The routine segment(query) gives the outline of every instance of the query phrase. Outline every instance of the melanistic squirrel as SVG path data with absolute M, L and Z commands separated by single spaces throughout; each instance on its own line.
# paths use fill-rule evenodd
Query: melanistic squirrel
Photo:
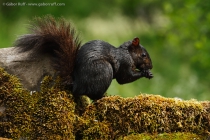
M 106 42 L 100 40 L 96 40 L 90 41 L 81 46 L 81 42 L 79 41 L 78 36 L 74 28 L 72 28 L 70 23 L 66 23 L 64 19 L 59 19 L 56 23 L 56 20 L 51 16 L 46 16 L 42 18 L 36 18 L 31 26 L 31 34 L 27 34 L 22 36 L 16 41 L 15 45 L 20 48 L 20 52 L 31 51 L 35 54 L 46 53 L 53 55 L 52 64 L 65 85 L 70 88 L 76 98 L 77 97 L 83 95 L 87 95 L 90 99 L 95 100 L 102 98 L 104 94 L 110 85 L 112 81 L 112 79 L 116 79 L 119 84 L 123 84 L 127 83 L 132 82 L 142 77 L 150 78 L 154 77 L 150 71 L 152 68 L 152 62 L 148 53 L 144 47 L 140 43 L 139 38 L 135 38 L 131 41 L 126 42 L 121 45 L 117 48 Z

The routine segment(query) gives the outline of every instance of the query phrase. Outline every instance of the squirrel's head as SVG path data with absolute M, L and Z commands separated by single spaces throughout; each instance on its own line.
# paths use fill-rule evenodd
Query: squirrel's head
M 144 70 L 148 70 L 152 69 L 153 65 L 152 67 L 152 62 L 148 53 L 145 48 L 141 45 L 140 46 L 140 42 L 139 38 L 135 37 L 137 38 L 135 38 L 129 43 L 128 50 L 132 58 L 137 69 L 141 71 Z

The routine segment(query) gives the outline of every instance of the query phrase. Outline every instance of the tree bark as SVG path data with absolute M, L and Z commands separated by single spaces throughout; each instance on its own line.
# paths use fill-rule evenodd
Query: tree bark
M 30 51 L 20 53 L 17 47 L 11 47 L 9 48 L 4 48 L 0 49 L 0 67 L 4 68 L 8 73 L 14 75 L 18 77 L 23 86 L 24 87 L 30 90 L 39 90 L 40 86 L 40 83 L 44 76 L 49 75 L 54 75 L 54 71 L 53 68 L 50 63 L 51 56 L 47 55 L 40 55 L 32 56 Z

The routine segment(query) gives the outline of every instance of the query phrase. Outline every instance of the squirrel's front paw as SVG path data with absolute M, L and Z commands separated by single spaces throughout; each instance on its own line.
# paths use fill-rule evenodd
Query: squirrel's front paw
M 153 78 L 153 75 L 151 71 L 149 69 L 148 72 L 148 77 L 146 77 L 150 79 Z
M 143 76 L 149 79 L 153 78 L 153 75 L 150 70 L 145 70 L 143 72 L 142 70 L 142 74 L 145 75 Z

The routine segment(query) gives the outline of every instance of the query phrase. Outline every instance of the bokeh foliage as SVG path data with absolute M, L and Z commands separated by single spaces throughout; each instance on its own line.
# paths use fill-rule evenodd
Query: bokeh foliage
M 141 79 L 131 84 L 120 86 L 114 81 L 108 91 L 108 94 L 119 94 L 125 97 L 137 95 L 141 92 L 152 94 L 159 94 L 168 97 L 177 97 L 185 99 L 195 98 L 199 100 L 210 100 L 210 88 L 209 83 L 210 75 L 209 71 L 210 67 L 210 57 L 209 53 L 210 51 L 210 4 L 208 0 L 198 1 L 200 0 L 187 0 L 183 1 L 179 0 L 174 1 L 158 0 L 114 0 L 101 0 L 103 1 L 91 0 L 69 1 L 57 0 L 56 3 L 65 3 L 65 6 L 7 6 L 2 4 L 8 4 L 8 1 L 4 0 L 1 2 L 0 23 L 1 27 L 0 38 L 0 47 L 10 47 L 17 36 L 23 34 L 27 33 L 27 25 L 34 16 L 39 16 L 51 14 L 57 17 L 62 16 L 73 22 L 75 26 L 78 30 L 84 42 L 94 39 L 99 39 L 107 41 L 113 45 L 118 46 L 125 41 L 130 40 L 136 36 L 140 37 L 141 43 L 149 52 L 153 61 L 154 67 L 152 71 L 155 77 L 151 80 Z M 24 2 L 20 0 L 12 0 L 13 3 Z M 32 0 L 29 2 L 40 3 L 44 2 Z M 126 93 L 134 93 L 129 95 Z

